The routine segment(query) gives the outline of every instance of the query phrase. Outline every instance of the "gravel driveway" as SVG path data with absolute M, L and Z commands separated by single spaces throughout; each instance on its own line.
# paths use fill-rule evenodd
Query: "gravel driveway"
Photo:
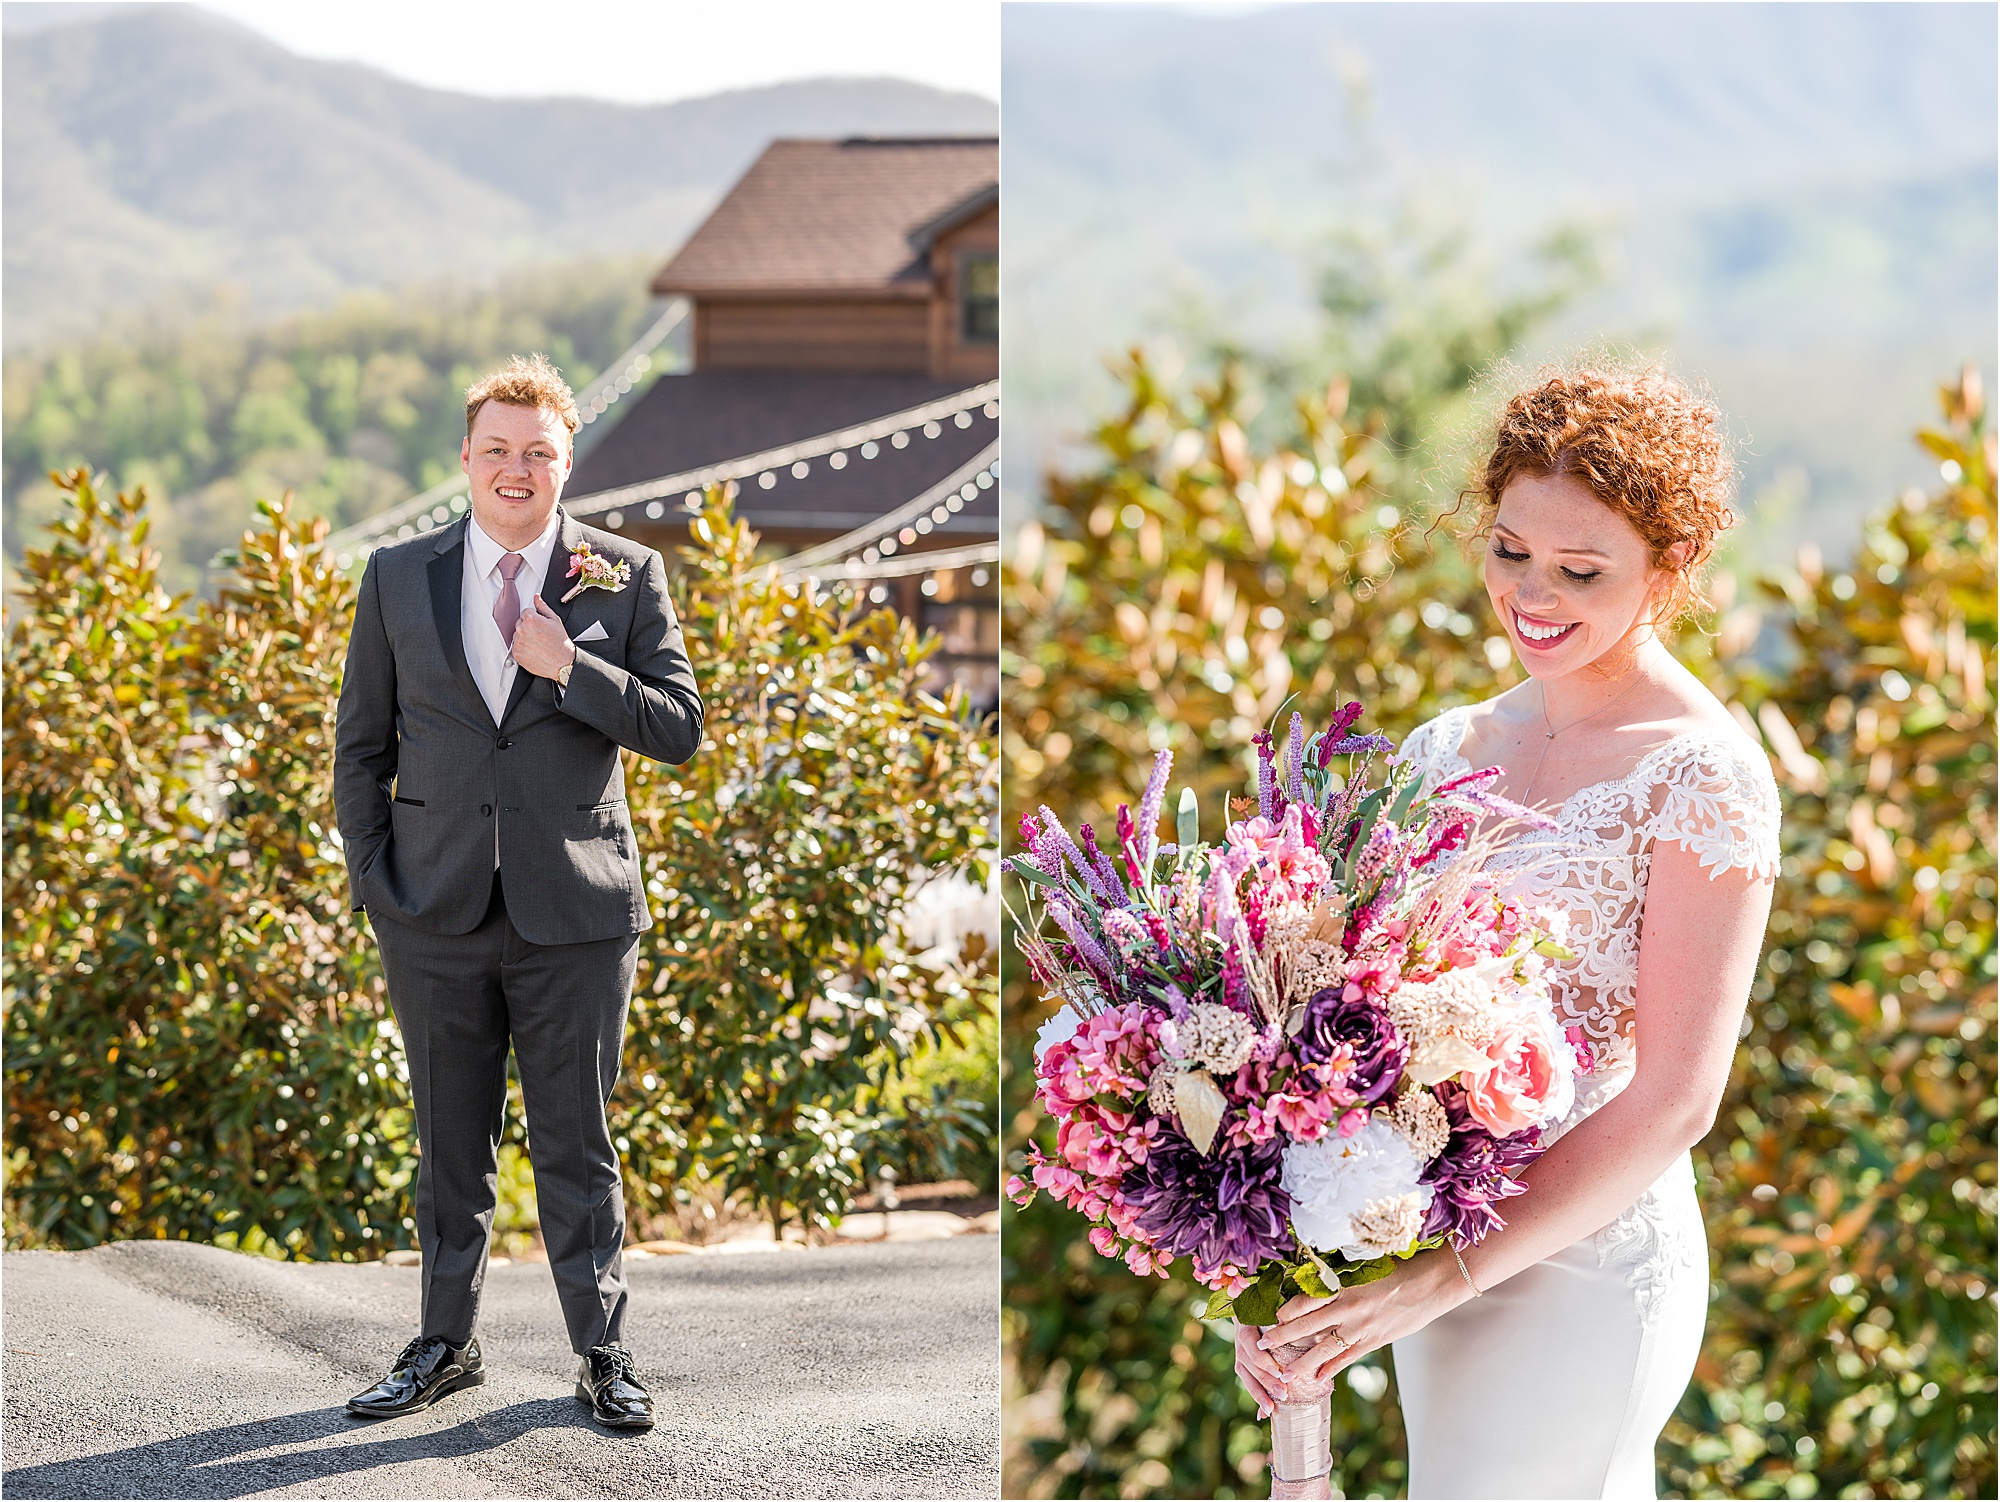
M 547 1266 L 527 1262 L 490 1270 L 480 1328 L 489 1381 L 410 1418 L 368 1424 L 345 1416 L 344 1398 L 372 1383 L 416 1329 L 420 1291 L 415 1268 L 276 1262 L 191 1243 L 122 1242 L 79 1253 L 15 1252 L 3 1258 L 5 1461 L 0 1487 L 7 1497 L 996 1497 L 998 1490 L 998 1237 L 965 1237 L 748 1256 L 692 1256 L 629 1261 L 628 1343 L 659 1407 L 652 1433 L 620 1436 L 597 1429 L 573 1394 L 574 1365 Z

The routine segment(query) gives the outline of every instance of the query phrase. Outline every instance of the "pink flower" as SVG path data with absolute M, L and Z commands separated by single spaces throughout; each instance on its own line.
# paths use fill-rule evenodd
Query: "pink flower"
M 1567 1069 L 1567 1061 L 1559 1059 L 1552 1030 L 1531 1013 L 1507 1021 L 1485 1051 L 1490 1067 L 1476 1074 L 1467 1071 L 1464 1100 L 1468 1111 L 1478 1123 L 1497 1136 L 1510 1136 L 1540 1122 L 1559 1083 L 1558 1071 Z
M 1137 1212 L 1127 1205 L 1121 1194 L 1114 1191 L 1104 1213 L 1114 1229 L 1128 1239 L 1137 1238 L 1136 1218 Z
M 1069 1040 L 1048 1047 L 1037 1066 L 1038 1092 L 1053 1115 L 1065 1117 L 1101 1093 L 1129 1098 L 1142 1094 L 1160 1054 L 1155 1036 L 1157 1022 L 1144 1006 L 1134 1004 L 1113 1008 L 1084 1020 Z
M 1034 1184 L 1066 1200 L 1082 1188 L 1083 1180 L 1073 1169 L 1055 1161 L 1043 1161 L 1035 1166 L 1032 1176 Z
M 1031 1203 L 1036 1196 L 1037 1190 L 1019 1175 L 1009 1175 L 1004 1187 L 1005 1194 L 1018 1205 L 1024 1207 Z
M 1323 1135 L 1328 1122 L 1338 1113 L 1339 1105 L 1328 1092 L 1308 1093 L 1285 1090 L 1273 1094 L 1261 1106 L 1253 1106 L 1249 1114 L 1251 1121 L 1250 1140 L 1256 1142 L 1267 1141 L 1280 1130 L 1296 1141 L 1312 1141 Z
M 1360 1131 L 1369 1122 L 1370 1114 L 1366 1108 L 1354 1107 L 1341 1116 L 1338 1126 L 1338 1135 L 1343 1138 L 1350 1138 Z
M 1085 1115 L 1078 1115 L 1061 1124 L 1058 1133 L 1058 1147 L 1064 1159 L 1074 1167 L 1100 1177 L 1117 1177 L 1124 1172 L 1128 1164 L 1117 1135 L 1105 1129 L 1105 1125 Z
M 1089 1241 L 1101 1256 L 1116 1260 L 1120 1255 L 1120 1241 L 1115 1232 L 1104 1226 L 1093 1226 L 1089 1233 Z
M 1221 1291 L 1232 1298 L 1251 1286 L 1254 1280 L 1228 1263 L 1213 1269 L 1206 1269 L 1197 1264 L 1195 1271 L 1197 1280 L 1205 1286 Z
M 1300 899 L 1312 897 L 1331 876 L 1330 868 L 1314 842 L 1307 837 L 1300 807 L 1292 804 L 1278 822 L 1261 816 L 1230 825 L 1224 833 L 1231 850 L 1248 852 L 1274 889 L 1274 897 Z
M 1321 1135 L 1338 1108 L 1330 1095 L 1307 1096 L 1282 1093 L 1272 1098 L 1271 1104 L 1282 1128 L 1297 1141 L 1311 1141 Z
M 1163 1259 L 1150 1249 L 1135 1243 L 1124 1252 L 1124 1260 L 1132 1272 L 1141 1276 L 1156 1275 L 1162 1278 L 1168 1278 L 1171 1259 Z

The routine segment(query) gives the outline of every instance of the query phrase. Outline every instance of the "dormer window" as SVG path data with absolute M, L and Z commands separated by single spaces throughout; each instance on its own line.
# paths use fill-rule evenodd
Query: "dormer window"
M 997 255 L 989 252 L 966 253 L 960 258 L 958 279 L 959 307 L 959 337 L 961 343 L 976 345 L 997 344 L 999 336 L 999 280 Z

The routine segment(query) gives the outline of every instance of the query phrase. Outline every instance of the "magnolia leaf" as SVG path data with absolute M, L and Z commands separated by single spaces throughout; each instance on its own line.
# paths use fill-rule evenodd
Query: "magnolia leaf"
M 1198 843 L 1199 829 L 1198 801 L 1193 787 L 1184 787 L 1181 791 L 1178 803 L 1176 826 L 1179 845 L 1184 850 Z
M 1268 1326 L 1276 1322 L 1278 1311 L 1284 1301 L 1283 1290 L 1285 1272 L 1282 1265 L 1274 1263 L 1267 1267 L 1255 1283 L 1235 1296 L 1233 1303 L 1237 1323 L 1260 1327 Z
M 1306 939 L 1338 944 L 1344 937 L 1348 903 L 1345 893 L 1337 893 L 1322 898 L 1314 907 Z
M 1197 1069 L 1181 1073 L 1175 1080 L 1174 1103 L 1182 1128 L 1198 1152 L 1205 1156 L 1209 1153 L 1227 1107 L 1227 1101 L 1206 1070 Z
M 1212 1290 L 1201 1318 L 1205 1320 L 1232 1319 L 1236 1317 L 1232 1299 L 1224 1290 Z
M 1345 1270 L 1342 1279 L 1344 1286 L 1358 1287 L 1386 1277 L 1394 1268 L 1396 1258 L 1386 1255 L 1353 1266 Z
M 1408 1067 L 1410 1077 L 1425 1086 L 1434 1086 L 1466 1070 L 1484 1070 L 1492 1064 L 1484 1053 L 1459 1038 L 1448 1034 L 1429 1039 L 1412 1058 Z
M 1339 1285 L 1336 1279 L 1330 1286 L 1317 1266 L 1309 1262 L 1296 1267 L 1294 1277 L 1302 1291 L 1314 1297 L 1331 1297 Z
M 1289 1223 L 1294 1239 L 1306 1258 L 1306 1266 L 1300 1268 L 1299 1275 L 1302 1288 L 1306 1287 L 1304 1279 L 1306 1272 L 1312 1271 L 1326 1286 L 1318 1290 L 1306 1288 L 1317 1296 L 1329 1297 L 1341 1287 L 1341 1276 L 1321 1256 L 1301 1234 L 1294 1223 Z

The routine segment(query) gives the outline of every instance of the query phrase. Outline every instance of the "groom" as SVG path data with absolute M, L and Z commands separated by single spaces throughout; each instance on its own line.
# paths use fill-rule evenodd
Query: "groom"
M 651 925 L 624 787 L 620 748 L 673 764 L 690 759 L 703 739 L 703 709 L 657 553 L 572 520 L 558 505 L 579 421 L 570 388 L 541 357 L 513 361 L 468 389 L 462 463 L 471 481 L 469 517 L 374 552 L 360 587 L 339 703 L 335 761 L 336 802 L 355 906 L 368 912 L 406 1052 L 422 1154 L 415 1207 L 422 1260 L 422 1328 L 378 1386 L 349 1400 L 349 1412 L 368 1417 L 400 1416 L 485 1379 L 474 1331 L 493 1218 L 510 1044 L 521 1078 L 543 1236 L 579 1370 L 576 1394 L 610 1427 L 651 1428 L 653 1406 L 621 1341 L 626 1308 L 622 1180 L 604 1109 L 618 1074 L 639 932 Z

